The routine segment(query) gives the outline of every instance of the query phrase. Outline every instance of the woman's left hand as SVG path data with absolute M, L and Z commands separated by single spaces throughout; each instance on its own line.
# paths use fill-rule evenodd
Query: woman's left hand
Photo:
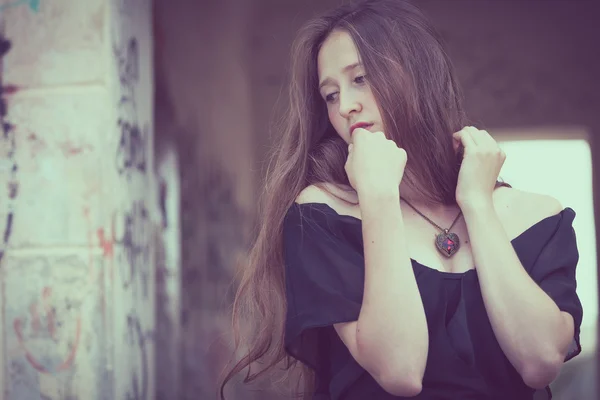
M 478 129 L 471 126 L 467 126 L 460 131 L 453 134 L 454 145 L 455 149 L 462 143 L 464 147 L 464 152 L 462 164 L 459 173 L 458 182 L 456 192 L 456 198 L 460 207 L 489 202 L 491 204 L 492 200 L 492 196 L 498 176 L 507 156 L 487 131 Z

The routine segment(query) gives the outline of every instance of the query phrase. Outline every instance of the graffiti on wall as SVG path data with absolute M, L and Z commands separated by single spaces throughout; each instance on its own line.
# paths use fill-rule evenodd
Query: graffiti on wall
M 42 289 L 40 299 L 36 302 L 32 302 L 29 308 L 29 313 L 28 317 L 15 318 L 13 322 L 13 328 L 21 348 L 28 362 L 36 371 L 46 374 L 52 374 L 67 370 L 71 367 L 77 354 L 81 335 L 81 314 L 76 317 L 74 331 L 67 334 L 60 331 L 69 326 L 68 321 L 63 320 L 65 316 L 57 313 L 52 294 L 52 288 L 47 286 Z M 53 342 L 56 348 L 59 341 L 65 341 L 65 354 L 49 355 L 45 345 L 43 354 L 35 353 L 40 342 L 48 343 Z
M 13 291 L 5 298 L 20 299 L 9 306 L 5 314 L 6 365 L 2 373 L 11 376 L 9 380 L 11 395 L 21 398 L 79 398 L 85 392 L 95 399 L 104 398 L 90 395 L 95 389 L 90 387 L 82 389 L 82 385 L 102 387 L 102 382 L 113 372 L 105 369 L 108 364 L 101 336 L 93 329 L 103 321 L 114 322 L 104 315 L 105 298 L 87 300 L 83 312 L 78 294 L 104 292 L 104 271 L 99 267 L 90 273 L 90 281 L 78 275 L 85 263 L 70 262 L 73 269 L 66 268 L 52 256 L 28 258 L 27 262 L 39 267 L 45 277 L 34 282 L 29 277 L 26 284 L 16 278 L 12 254 L 10 256 L 11 284 L 4 282 Z M 124 228 L 123 235 L 115 239 L 114 231 L 107 235 L 99 228 L 94 232 L 88 214 L 84 216 L 90 224 L 88 233 L 90 254 L 103 248 L 106 266 L 112 266 L 112 258 L 121 257 L 119 279 L 126 293 L 125 310 L 118 317 L 123 322 L 116 333 L 108 342 L 119 341 L 125 344 L 131 367 L 126 371 L 127 389 L 124 398 L 142 400 L 151 397 L 150 361 L 153 333 L 148 318 L 150 303 L 144 304 L 144 300 L 150 297 L 152 230 L 149 209 L 151 205 L 147 190 L 138 191 L 139 183 L 148 179 L 151 124 L 148 118 L 141 118 L 136 100 L 136 89 L 140 86 L 139 67 L 140 61 L 137 40 L 132 37 L 114 48 L 119 72 L 118 78 L 120 97 L 117 101 L 116 138 L 111 158 L 115 157 L 116 170 L 126 183 L 122 190 L 131 198 L 142 197 L 113 212 Z M 7 118 L 10 97 L 20 89 L 3 83 L 0 70 L 0 172 L 3 184 L 0 191 L 0 262 L 2 262 L 13 232 L 16 200 L 19 193 L 15 130 Z M 36 12 L 40 9 L 40 0 L 5 0 L 0 7 L 0 12 L 20 6 L 27 7 Z M 60 145 L 66 157 L 80 153 L 85 149 L 66 142 Z M 0 35 L 0 60 L 10 51 L 11 43 Z M 23 132 L 23 137 L 32 141 L 38 139 L 34 133 Z M 102 319 L 93 313 L 102 307 Z M 35 272 L 35 280 L 43 274 Z M 107 389 L 106 398 L 112 398 Z M 20 291 L 21 282 L 26 290 Z M 90 267 L 94 264 L 90 255 Z M 117 246 L 121 252 L 114 251 Z
M 148 123 L 142 124 L 139 120 L 139 112 L 136 99 L 136 88 L 139 83 L 140 76 L 139 69 L 139 54 L 138 43 L 136 37 L 131 37 L 122 44 L 114 47 L 114 55 L 118 65 L 118 74 L 121 92 L 118 104 L 119 116 L 117 123 L 120 136 L 116 157 L 117 172 L 121 175 L 125 175 L 129 180 L 134 172 L 146 174 L 147 160 L 149 127 Z
M 131 37 L 119 46 L 115 47 L 114 54 L 118 64 L 118 70 L 121 90 L 125 92 L 122 95 L 120 102 L 135 101 L 134 94 L 135 87 L 139 82 L 139 53 L 138 42 L 135 37 Z
M 142 286 L 143 299 L 148 299 L 148 285 L 150 270 L 150 265 L 151 237 L 152 227 L 147 206 L 144 200 L 140 200 L 133 202 L 130 210 L 124 214 L 124 232 L 122 238 L 117 239 L 115 242 L 123 247 L 125 259 L 122 268 L 122 282 L 123 288 L 136 290 L 138 281 Z
M 117 169 L 120 175 L 126 174 L 134 170 L 142 173 L 146 173 L 146 156 L 147 140 L 148 134 L 147 129 L 143 131 L 140 129 L 139 125 L 123 119 L 119 119 L 118 123 L 120 134 L 120 138 L 117 153 L 116 161 Z
M 5 390 L 10 391 L 11 398 L 76 398 L 81 391 L 74 377 L 91 376 L 88 372 L 98 364 L 80 362 L 89 358 L 93 351 L 89 345 L 83 346 L 85 333 L 80 306 L 79 292 L 72 289 L 82 287 L 87 272 L 81 272 L 83 265 L 74 257 L 60 257 L 48 254 L 41 256 L 21 256 L 9 258 L 10 267 L 3 271 L 3 337 L 6 354 L 1 373 L 7 378 Z M 0 200 L 0 264 L 10 256 L 7 252 L 15 229 L 19 191 L 19 169 L 17 151 L 31 150 L 31 157 L 35 157 L 37 150 L 35 143 L 43 143 L 34 132 L 27 132 L 11 122 L 9 112 L 12 98 L 22 88 L 4 82 L 0 73 L 0 171 L 1 177 Z M 19 5 L 28 5 L 34 11 L 38 11 L 39 1 L 3 2 L 0 12 Z M 0 34 L 0 63 L 11 49 L 11 42 Z M 16 138 L 20 135 L 35 145 L 18 149 Z
M 12 231 L 15 208 L 15 199 L 18 193 L 18 184 L 17 177 L 18 167 L 15 156 L 16 148 L 16 140 L 14 130 L 14 126 L 8 122 L 7 117 L 8 108 L 7 101 L 8 97 L 16 92 L 18 88 L 5 85 L 0 78 L 0 128 L 2 132 L 0 139 L 0 149 L 5 151 L 0 160 L 0 173 L 8 175 L 6 190 L 7 196 L 3 197 L 8 201 L 3 201 L 5 216 L 4 221 L 0 221 L 2 231 L 0 231 L 0 264 L 8 246 Z M 11 48 L 11 42 L 0 35 L 0 63 L 4 56 L 8 53 Z
M 127 400 L 144 400 L 148 399 L 149 378 L 149 363 L 147 349 L 147 340 L 150 338 L 148 334 L 144 332 L 139 316 L 132 312 L 127 317 L 127 342 L 131 347 L 136 348 L 137 360 L 131 360 L 133 364 L 133 369 L 131 377 L 130 388 L 127 394 Z
M 129 34 L 116 41 L 113 47 L 113 53 L 116 63 L 120 91 L 117 101 L 117 131 L 120 137 L 117 143 L 115 161 L 117 175 L 122 178 L 126 189 L 134 200 L 115 214 L 115 219 L 123 231 L 111 240 L 116 246 L 115 256 L 120 286 L 132 305 L 125 308 L 123 330 L 116 334 L 123 336 L 127 354 L 127 369 L 126 388 L 121 397 L 128 400 L 146 400 L 150 395 L 150 353 L 154 332 L 149 315 L 145 311 L 150 304 L 150 291 L 153 265 L 152 248 L 154 227 L 151 219 L 149 199 L 153 198 L 155 194 L 148 192 L 152 189 L 147 183 L 151 173 L 149 162 L 149 153 L 151 149 L 151 124 L 139 104 L 140 85 L 152 82 L 142 82 L 140 61 L 143 55 L 136 35 Z M 134 5 L 129 2 L 118 1 L 120 18 L 127 19 L 128 14 L 124 8 Z
M 90 393 L 88 397 L 98 400 L 106 398 L 91 395 L 90 382 L 98 382 L 98 387 L 110 388 L 110 379 L 106 370 L 107 356 L 102 335 L 92 338 L 93 327 L 105 322 L 99 318 L 86 318 L 85 315 L 95 315 L 94 310 L 102 310 L 102 297 L 97 295 L 103 288 L 103 269 L 97 261 L 96 245 L 93 241 L 92 227 L 88 208 L 83 210 L 83 218 L 88 222 L 87 235 L 88 239 L 87 254 L 47 255 L 28 257 L 11 257 L 11 268 L 5 272 L 5 297 L 13 300 L 7 304 L 4 318 L 11 322 L 8 326 L 12 334 L 6 336 L 9 359 L 5 366 L 11 393 L 16 398 L 77 398 L 83 393 Z M 25 267 L 30 277 L 24 286 L 22 274 Z
M 131 209 L 124 214 L 115 212 L 108 232 L 101 228 L 97 229 L 97 237 L 100 247 L 103 251 L 103 256 L 109 267 L 109 280 L 114 283 L 112 275 L 114 260 L 119 267 L 118 272 L 123 291 L 133 298 L 134 306 L 125 314 L 126 326 L 123 336 L 129 354 L 125 357 L 130 366 L 127 389 L 124 398 L 128 400 L 147 400 L 150 383 L 150 367 L 148 355 L 148 342 L 153 339 L 154 329 L 145 329 L 137 305 L 142 304 L 142 310 L 149 305 L 142 302 L 148 299 L 150 294 L 148 286 L 151 272 L 152 227 L 146 203 L 140 200 L 133 203 Z M 116 234 L 116 225 L 120 219 L 124 221 L 123 233 L 119 238 Z M 141 296 L 138 288 L 141 283 Z

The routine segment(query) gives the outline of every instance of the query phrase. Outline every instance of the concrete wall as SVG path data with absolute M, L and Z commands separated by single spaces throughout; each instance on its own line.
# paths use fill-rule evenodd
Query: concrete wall
M 31 0 L 24 1 L 0 0 L 2 48 L 2 130 L 0 138 L 0 227 L 2 234 L 0 269 L 2 320 L 0 334 L 0 399 L 153 399 L 154 261 L 153 253 L 157 218 L 152 159 L 153 101 L 150 1 L 141 0 L 88 0 L 84 2 Z

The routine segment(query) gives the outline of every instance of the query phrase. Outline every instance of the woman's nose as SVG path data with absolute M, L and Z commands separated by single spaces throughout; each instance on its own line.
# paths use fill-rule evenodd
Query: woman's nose
M 358 98 L 347 93 L 348 94 L 342 95 L 340 92 L 340 104 L 339 109 L 340 115 L 344 117 L 344 118 L 348 118 L 353 112 L 361 112 L 362 106 Z

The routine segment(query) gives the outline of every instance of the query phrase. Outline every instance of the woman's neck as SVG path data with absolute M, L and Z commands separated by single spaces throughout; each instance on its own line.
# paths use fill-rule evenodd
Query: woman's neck
M 400 194 L 401 200 L 403 200 L 411 205 L 421 212 L 427 215 L 443 215 L 449 213 L 451 214 L 457 212 L 460 208 L 456 205 L 449 205 L 431 201 L 403 182 L 400 184 Z

